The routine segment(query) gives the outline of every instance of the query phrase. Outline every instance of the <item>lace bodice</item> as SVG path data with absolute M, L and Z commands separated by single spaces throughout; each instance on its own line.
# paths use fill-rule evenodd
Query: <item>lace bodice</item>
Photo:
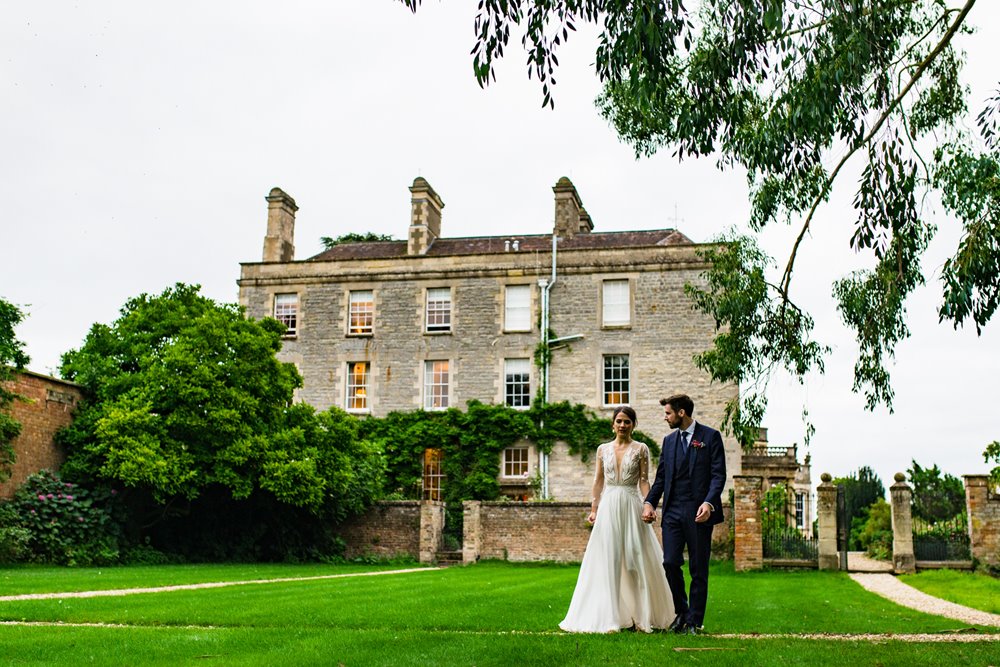
M 649 454 L 648 447 L 643 443 L 633 441 L 621 456 L 620 466 L 616 459 L 615 442 L 605 443 L 598 448 L 599 468 L 595 477 L 595 486 L 601 482 L 609 486 L 619 486 L 636 487 L 639 483 L 648 484 Z

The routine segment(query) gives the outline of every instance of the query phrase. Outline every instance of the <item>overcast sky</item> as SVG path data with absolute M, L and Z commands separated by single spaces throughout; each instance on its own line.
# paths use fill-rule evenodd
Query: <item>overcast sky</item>
M 113 322 L 125 300 L 142 292 L 157 293 L 176 282 L 198 283 L 216 301 L 236 302 L 240 261 L 260 261 L 266 218 L 265 194 L 278 185 L 297 201 L 296 255 L 299 260 L 321 251 L 320 237 L 370 231 L 405 239 L 409 222 L 409 186 L 418 174 L 430 182 L 446 203 L 442 226 L 444 236 L 551 233 L 554 183 L 563 175 L 573 180 L 598 231 L 676 228 L 700 243 L 747 220 L 746 185 L 742 174 L 718 172 L 711 160 L 678 162 L 667 154 L 637 160 L 595 111 L 594 31 L 582 30 L 560 54 L 555 110 L 541 109 L 541 87 L 526 79 L 519 39 L 513 39 L 495 84 L 483 91 L 474 82 L 470 56 L 475 2 L 428 0 L 416 17 L 395 0 L 148 2 L 94 0 L 86 3 L 7 0 L 0 28 L 0 89 L 2 93 L 0 184 L 4 207 L 0 240 L 0 296 L 22 307 L 29 317 L 18 329 L 36 372 L 57 374 L 61 353 L 79 346 L 93 322 Z M 840 476 L 870 464 L 888 485 L 913 459 L 957 475 L 987 472 L 982 450 L 1000 435 L 996 388 L 1000 374 L 1000 321 L 982 335 L 937 324 L 940 267 L 959 239 L 957 224 L 927 207 L 939 230 L 924 267 L 928 282 L 908 303 L 913 337 L 899 346 L 893 370 L 896 413 L 864 411 L 864 398 L 851 393 L 855 346 L 833 307 L 829 284 L 859 262 L 849 249 L 854 181 L 845 178 L 817 219 L 799 261 L 793 296 L 814 312 L 817 339 L 835 348 L 823 376 L 810 376 L 804 386 L 780 378 L 773 383 L 766 420 L 771 444 L 802 443 L 804 407 L 818 429 L 810 447 L 815 483 L 821 471 Z M 961 38 L 969 53 L 970 127 L 988 94 L 1000 86 L 995 65 L 1000 39 L 1000 6 L 981 1 L 969 16 L 979 33 Z M 765 245 L 784 262 L 791 234 L 786 228 L 767 231 Z

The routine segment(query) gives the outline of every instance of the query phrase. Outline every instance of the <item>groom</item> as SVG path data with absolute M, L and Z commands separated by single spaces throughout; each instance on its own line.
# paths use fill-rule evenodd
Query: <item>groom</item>
M 723 521 L 721 495 L 726 479 L 725 451 L 720 432 L 693 420 L 694 404 L 689 395 L 678 394 L 660 400 L 668 425 L 676 430 L 664 438 L 654 482 L 645 500 L 642 517 L 645 522 L 655 521 L 655 509 L 662 495 L 664 502 L 662 525 L 664 568 L 677 615 L 669 629 L 676 633 L 699 634 L 702 630 L 707 598 L 710 550 L 713 526 Z M 684 562 L 683 550 L 686 545 L 689 554 L 690 596 L 686 594 L 682 566 Z

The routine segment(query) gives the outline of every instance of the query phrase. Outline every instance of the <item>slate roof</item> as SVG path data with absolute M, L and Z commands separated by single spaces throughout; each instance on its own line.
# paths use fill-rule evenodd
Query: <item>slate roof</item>
M 643 247 L 685 245 L 693 243 L 685 235 L 673 228 L 659 230 L 586 233 L 576 234 L 573 238 L 559 240 L 559 251 L 586 249 L 639 248 Z M 518 252 L 551 251 L 552 235 L 512 235 L 504 236 L 454 238 L 442 238 L 435 240 L 424 256 L 488 255 L 509 252 L 505 247 L 505 242 L 518 242 Z M 407 240 L 397 241 L 350 243 L 339 244 L 312 257 L 307 261 L 330 261 L 364 259 L 384 259 L 407 256 Z

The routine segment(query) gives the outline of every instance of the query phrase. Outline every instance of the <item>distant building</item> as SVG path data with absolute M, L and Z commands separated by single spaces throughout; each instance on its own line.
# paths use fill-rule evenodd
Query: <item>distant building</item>
M 759 476 L 763 479 L 763 491 L 782 483 L 788 491 L 787 504 L 788 525 L 798 528 L 806 537 L 813 536 L 813 522 L 814 516 L 812 492 L 810 456 L 806 456 L 804 461 L 800 463 L 797 456 L 797 445 L 787 446 L 773 446 L 768 443 L 767 428 L 760 428 L 758 439 L 751 448 L 742 453 L 742 476 Z
M 240 301 L 254 318 L 273 316 L 289 328 L 280 357 L 296 365 L 305 380 L 298 397 L 320 409 L 335 405 L 359 415 L 463 406 L 470 399 L 527 409 L 541 386 L 549 402 L 581 403 L 608 417 L 615 405 L 630 403 L 639 414 L 639 428 L 659 439 L 666 431 L 659 399 L 675 392 L 689 393 L 696 403 L 696 418 L 718 427 L 726 402 L 737 395 L 737 386 L 711 383 L 708 375 L 695 367 L 691 357 L 709 347 L 715 334 L 715 321 L 694 309 L 682 290 L 686 282 L 698 282 L 706 264 L 695 254 L 699 247 L 676 229 L 597 233 L 574 185 L 564 177 L 554 186 L 554 225 L 551 233 L 449 238 L 442 235 L 443 200 L 424 178 L 416 178 L 411 187 L 411 207 L 406 241 L 343 243 L 302 261 L 294 258 L 295 200 L 277 187 L 267 196 L 268 214 L 262 261 L 241 264 Z M 517 498 L 530 493 L 530 478 L 541 478 L 545 495 L 565 500 L 589 499 L 592 470 L 560 448 L 545 458 L 528 442 L 504 451 L 498 475 L 505 492 Z M 553 350 L 549 366 L 537 367 L 533 355 L 550 330 Z M 729 475 L 740 473 L 738 443 L 726 440 Z

